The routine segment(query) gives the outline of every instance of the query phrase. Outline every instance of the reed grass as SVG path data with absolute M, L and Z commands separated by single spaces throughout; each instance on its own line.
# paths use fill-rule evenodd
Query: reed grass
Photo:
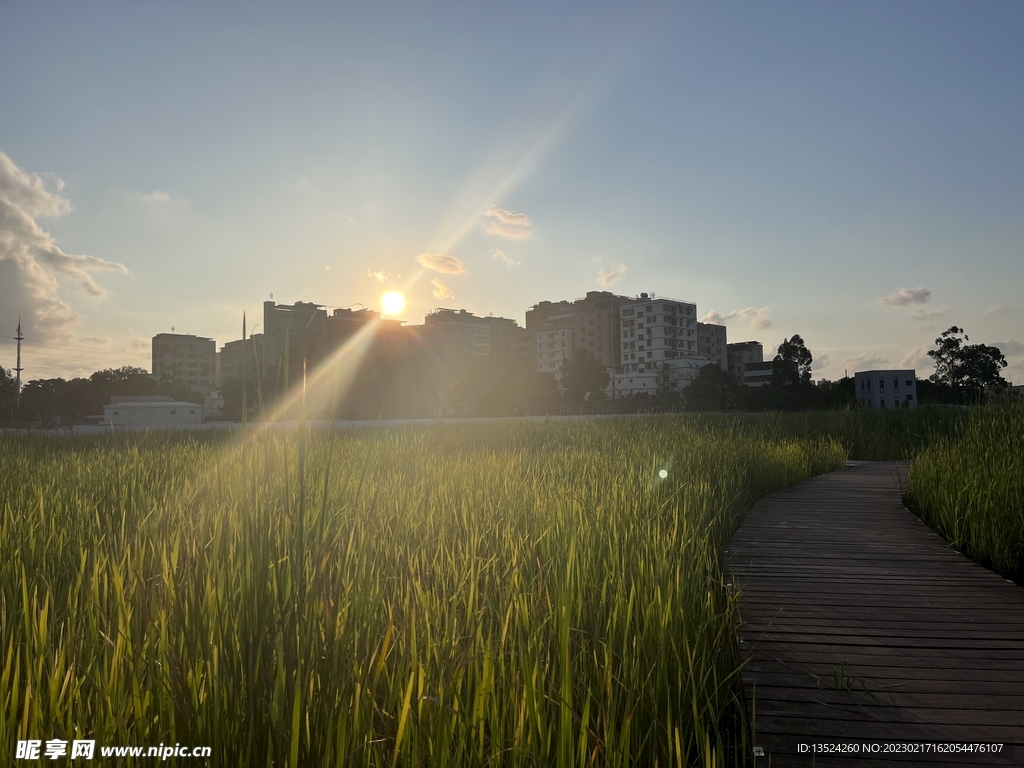
M 743 763 L 749 753 L 734 618 L 736 598 L 723 582 L 721 552 L 753 500 L 801 479 L 842 466 L 849 452 L 837 440 L 777 436 L 772 420 L 649 417 L 608 421 L 388 429 L 304 436 L 269 433 L 241 443 L 217 436 L 143 435 L 64 441 L 11 438 L 0 441 L 0 652 L 0 744 L 27 738 L 96 739 L 99 744 L 181 743 L 213 747 L 213 764 L 248 766 L 662 766 Z
M 937 440 L 916 455 L 908 477 L 907 502 L 923 519 L 962 552 L 1007 577 L 1024 583 L 1024 406 L 1010 404 L 972 408 L 960 434 Z

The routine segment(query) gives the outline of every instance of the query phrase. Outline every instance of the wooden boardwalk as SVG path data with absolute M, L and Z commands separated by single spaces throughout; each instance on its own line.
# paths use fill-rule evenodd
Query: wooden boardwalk
M 1024 765 L 1024 589 L 964 558 L 901 504 L 900 470 L 893 464 L 869 463 L 814 478 L 758 502 L 730 544 L 727 556 L 732 582 L 740 589 L 741 641 L 749 659 L 742 675 L 749 705 L 755 710 L 756 743 L 765 753 L 758 766 L 847 765 Z M 800 743 L 882 743 L 924 741 L 1004 743 L 1002 754 L 875 754 L 854 759 L 798 752 Z

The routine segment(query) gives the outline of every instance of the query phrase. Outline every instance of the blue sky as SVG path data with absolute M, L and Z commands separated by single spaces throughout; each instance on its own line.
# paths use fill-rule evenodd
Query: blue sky
M 887 365 L 911 365 L 928 374 L 926 351 L 939 332 L 954 324 L 966 328 L 972 340 L 1000 344 L 1012 364 L 1006 375 L 1024 382 L 1024 158 L 1020 138 L 1024 133 L 1024 6 L 1011 3 L 708 4 L 679 6 L 422 4 L 389 6 L 0 2 L 0 205 L 0 326 L 12 330 L 19 312 L 26 323 L 27 376 L 72 375 L 123 364 L 149 365 L 149 337 L 172 328 L 227 341 L 238 337 L 243 309 L 254 326 L 264 299 L 375 306 L 386 288 L 406 291 L 406 320 L 418 323 L 431 307 L 448 306 L 519 319 L 535 301 L 578 297 L 601 286 L 627 294 L 649 291 L 698 302 L 699 313 L 728 323 L 730 341 L 758 339 L 768 348 L 799 332 L 816 357 L 816 377 Z M 13 367 L 13 342 L 0 342 L 0 366 Z

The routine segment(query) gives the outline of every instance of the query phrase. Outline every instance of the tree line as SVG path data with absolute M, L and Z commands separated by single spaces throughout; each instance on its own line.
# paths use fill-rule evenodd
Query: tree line
M 274 412 L 275 418 L 298 418 L 301 399 L 286 405 L 285 394 L 300 385 L 304 369 L 317 375 L 304 407 L 307 418 L 391 419 L 454 415 L 518 415 L 556 413 L 604 413 L 654 411 L 802 410 L 856 407 L 854 380 L 848 377 L 821 387 L 811 382 L 812 354 L 798 334 L 782 341 L 772 362 L 772 379 L 766 386 L 746 387 L 716 364 L 705 365 L 688 387 L 680 388 L 663 378 L 655 392 L 611 399 L 605 394 L 610 378 L 608 370 L 585 349 L 575 349 L 573 359 L 563 362 L 560 379 L 500 357 L 477 357 L 461 349 L 436 350 L 400 335 L 372 345 L 357 362 L 324 358 L 304 361 L 296 356 L 289 365 L 261 367 L 259 376 L 249 380 L 227 380 L 220 389 L 225 402 L 223 419 L 236 421 Z M 99 371 L 86 378 L 33 380 L 23 387 L 20 421 L 50 424 L 76 424 L 101 413 L 113 395 L 167 395 L 183 401 L 203 403 L 203 396 L 183 386 L 157 382 L 142 368 L 124 367 Z M 941 334 L 929 355 L 935 360 L 936 371 L 928 380 L 918 380 L 918 400 L 922 403 L 969 404 L 1002 392 L 1007 385 L 1000 372 L 1008 363 L 996 347 L 970 343 L 965 331 L 955 326 Z M 0 368 L 0 421 L 15 422 L 14 383 L 9 371 Z

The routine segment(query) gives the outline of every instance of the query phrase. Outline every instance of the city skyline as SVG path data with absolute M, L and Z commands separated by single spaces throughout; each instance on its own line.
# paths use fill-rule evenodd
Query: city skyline
M 727 323 L 730 342 L 759 340 L 767 351 L 797 332 L 816 356 L 815 379 L 877 367 L 912 367 L 927 376 L 933 339 L 951 324 L 966 328 L 973 341 L 999 345 L 1010 363 L 1005 378 L 1024 380 L 1022 178 L 1019 36 L 1024 14 L 1016 5 L 904 4 L 832 8 L 789 3 L 768 8 L 597 9 L 590 13 L 528 5 L 514 16 L 466 6 L 445 11 L 309 8 L 300 17 L 284 10 L 197 6 L 81 8 L 68 3 L 58 15 L 32 5 L 0 8 L 0 69 L 11 74 L 0 87 L 0 237 L 0 366 L 13 368 L 16 317 L 23 315 L 25 379 L 71 376 L 126 364 L 149 368 L 151 336 L 172 329 L 226 342 L 240 337 L 242 312 L 257 318 L 263 300 L 378 306 L 387 289 L 405 293 L 403 320 L 416 324 L 434 306 L 523 320 L 527 307 L 605 289 L 632 296 L 647 291 L 696 302 L 702 319 Z

